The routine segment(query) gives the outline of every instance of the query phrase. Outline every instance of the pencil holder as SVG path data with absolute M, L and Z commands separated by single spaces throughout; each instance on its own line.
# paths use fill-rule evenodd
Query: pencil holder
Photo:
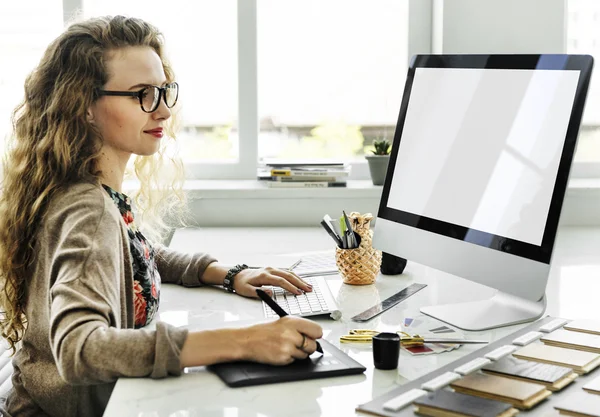
M 370 212 L 363 216 L 356 212 L 352 212 L 348 217 L 354 231 L 359 237 L 359 246 L 354 249 L 348 249 L 336 248 L 336 262 L 339 272 L 342 277 L 344 283 L 352 285 L 364 285 L 373 283 L 380 269 L 382 253 L 372 247 L 372 232 L 370 229 L 370 222 L 373 217 Z

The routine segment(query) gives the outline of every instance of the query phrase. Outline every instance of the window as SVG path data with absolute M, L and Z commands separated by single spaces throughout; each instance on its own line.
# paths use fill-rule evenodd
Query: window
M 378 138 L 393 139 L 404 86 L 408 57 L 408 2 L 393 0 L 381 0 L 374 2 L 359 0 L 257 0 L 258 62 L 258 112 L 260 124 L 258 143 L 258 158 L 327 158 L 362 159 L 365 147 Z
M 430 48 L 422 34 L 431 32 L 431 7 L 418 0 L 409 1 L 381 0 L 374 3 L 366 0 L 200 0 L 196 1 L 172 0 L 166 5 L 158 0 L 32 0 L 28 2 L 9 2 L 1 16 L 2 61 L 14 64 L 0 69 L 0 83 L 7 90 L 0 105 L 0 134 L 5 134 L 9 125 L 8 116 L 19 101 L 25 76 L 37 63 L 43 50 L 62 31 L 68 17 L 80 15 L 84 18 L 119 14 L 140 17 L 157 26 L 165 35 L 167 56 L 171 62 L 181 89 L 179 109 L 182 123 L 179 134 L 182 155 L 190 178 L 255 178 L 258 160 L 262 157 L 334 157 L 356 162 L 366 179 L 368 175 L 362 154 L 374 139 L 393 136 L 404 85 L 408 56 L 413 53 L 428 53 Z M 409 44 L 408 19 L 411 2 L 410 18 L 413 48 Z
M 362 0 L 301 1 L 297 0 L 203 0 L 196 2 L 172 0 L 168 8 L 176 13 L 165 13 L 160 1 L 81 0 L 85 17 L 112 14 L 123 14 L 141 17 L 155 24 L 165 35 L 168 54 L 180 82 L 183 128 L 179 137 L 188 173 L 195 178 L 255 178 L 258 157 L 341 157 L 347 160 L 360 157 L 374 138 L 393 136 L 403 89 L 408 53 L 408 2 L 381 0 L 375 4 Z
M 31 0 L 27 2 L 13 1 L 3 3 L 0 15 L 0 67 L 0 89 L 2 96 L 0 103 L 0 144 L 4 150 L 4 142 L 11 131 L 10 118 L 13 110 L 22 100 L 24 96 L 23 88 L 26 77 L 37 65 L 49 43 L 60 34 L 63 29 L 62 0 Z
M 568 35 L 567 53 L 588 54 L 594 56 L 595 64 L 586 101 L 586 108 L 584 113 L 578 141 L 578 148 L 576 153 L 574 170 L 578 176 L 589 176 L 600 177 L 600 73 L 597 66 L 600 61 L 600 52 L 597 47 L 597 43 L 600 38 L 600 28 L 596 21 L 600 8 L 600 2 L 593 0 L 568 0 L 568 8 L 567 37 Z

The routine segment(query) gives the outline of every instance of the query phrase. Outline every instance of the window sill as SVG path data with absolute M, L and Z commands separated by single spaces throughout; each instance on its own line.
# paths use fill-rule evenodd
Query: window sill
M 267 199 L 288 198 L 306 198 L 333 199 L 343 197 L 372 197 L 380 198 L 383 186 L 374 186 L 370 180 L 348 180 L 347 187 L 315 188 L 268 188 L 267 181 L 249 180 L 187 180 L 183 188 L 191 199 L 198 198 L 248 198 L 252 199 L 261 198 Z
M 590 193 L 600 193 L 600 178 L 578 178 L 574 179 L 571 179 L 568 185 L 567 194 L 572 193 L 579 193 L 583 192 Z
M 327 213 L 334 217 L 340 214 L 342 210 L 377 213 L 383 186 L 374 186 L 370 180 L 348 180 L 348 187 L 316 188 L 269 188 L 265 182 L 256 180 L 187 180 L 184 186 L 189 201 L 193 225 L 202 226 L 313 226 L 319 223 L 323 215 Z M 600 226 L 600 179 L 572 179 L 567 190 L 561 218 L 561 225 L 570 226 Z
M 304 198 L 308 197 L 325 198 L 336 198 L 340 196 L 363 196 L 380 197 L 383 186 L 374 186 L 370 180 L 348 180 L 348 187 L 314 188 L 269 188 L 266 181 L 250 180 L 186 180 L 184 186 L 185 190 L 191 198 L 227 198 L 231 197 L 242 198 L 274 198 L 285 197 Z M 566 196 L 577 194 L 593 195 L 600 194 L 600 178 L 579 178 L 570 180 Z

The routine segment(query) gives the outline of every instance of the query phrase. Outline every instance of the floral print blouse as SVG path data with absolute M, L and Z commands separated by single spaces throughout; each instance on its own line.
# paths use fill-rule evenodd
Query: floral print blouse
M 134 294 L 135 328 L 139 328 L 143 327 L 152 321 L 159 307 L 160 291 L 160 284 L 161 280 L 155 262 L 155 253 L 150 243 L 140 231 L 136 227 L 129 197 L 103 184 L 103 187 L 115 203 L 119 210 L 127 227 L 130 247 L 130 251 L 132 258 L 132 267 L 134 279 Z

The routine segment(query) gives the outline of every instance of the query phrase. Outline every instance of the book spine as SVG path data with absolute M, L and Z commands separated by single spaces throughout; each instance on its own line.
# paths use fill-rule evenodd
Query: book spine
M 348 171 L 339 171 L 333 170 L 325 171 L 301 170 L 271 169 L 271 175 L 273 176 L 280 177 L 278 176 L 285 177 L 293 176 L 304 177 L 341 177 L 348 176 Z
M 334 183 L 322 181 L 302 182 L 284 182 L 275 181 L 269 182 L 267 184 L 269 188 L 316 188 L 339 187 L 345 187 L 347 183 Z
M 275 176 L 271 178 L 276 181 L 285 182 L 294 182 L 298 181 L 303 182 L 315 181 L 320 182 L 346 182 L 347 178 L 346 177 L 324 176 Z

